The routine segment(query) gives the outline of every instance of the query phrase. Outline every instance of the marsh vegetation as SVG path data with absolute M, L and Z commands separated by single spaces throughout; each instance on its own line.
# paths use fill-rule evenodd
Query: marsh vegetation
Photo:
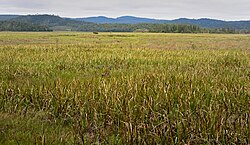
M 250 136 L 250 36 L 244 35 L 196 34 L 163 34 L 117 33 L 100 33 L 96 35 L 89 33 L 18 33 L 2 32 L 0 36 L 0 144 L 132 144 L 249 144 Z

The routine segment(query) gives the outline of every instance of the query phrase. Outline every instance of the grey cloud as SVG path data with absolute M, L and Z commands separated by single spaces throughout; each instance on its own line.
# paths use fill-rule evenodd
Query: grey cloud
M 43 13 L 56 14 L 61 16 L 74 17 L 82 17 L 98 15 L 103 15 L 107 16 L 114 17 L 125 15 L 133 15 L 137 16 L 158 18 L 171 19 L 182 17 L 195 18 L 207 17 L 212 18 L 224 19 L 229 20 L 246 19 L 250 20 L 250 1 L 248 0 L 185 0 L 80 0 L 82 1 L 76 0 L 14 0 L 0 0 L 0 13 L 19 13 L 23 14 L 28 13 Z
M 42 8 L 46 8 L 44 7 L 48 4 L 47 3 L 46 1 L 27 0 L 7 0 L 9 1 L 5 0 L 0 0 L 0 5 L 2 5 L 6 7 L 12 7 L 21 8 L 25 8 L 27 9 L 34 8 L 32 9 L 39 8 L 37 9 Z

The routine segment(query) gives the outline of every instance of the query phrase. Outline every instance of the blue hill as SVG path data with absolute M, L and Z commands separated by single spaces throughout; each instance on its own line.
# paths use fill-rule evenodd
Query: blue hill
M 102 24 L 132 24 L 147 23 L 164 24 L 162 23 L 171 24 L 188 24 L 197 25 L 202 27 L 211 28 L 222 28 L 241 29 L 245 29 L 250 30 L 250 20 L 248 21 L 225 21 L 213 19 L 204 18 L 200 19 L 191 19 L 183 18 L 172 20 L 162 20 L 149 18 L 145 18 L 130 16 L 124 16 L 116 18 L 110 18 L 102 16 L 98 16 L 100 17 L 93 17 L 81 18 L 77 18 L 74 20 L 89 22 L 97 23 Z

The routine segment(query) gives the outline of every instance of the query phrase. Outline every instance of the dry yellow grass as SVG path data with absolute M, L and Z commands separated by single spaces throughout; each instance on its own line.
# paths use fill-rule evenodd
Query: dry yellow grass
M 30 144 L 34 143 L 59 144 L 249 144 L 250 128 L 249 123 L 250 109 L 250 35 L 181 34 L 151 34 L 129 33 L 101 33 L 97 35 L 89 33 L 15 33 L 5 32 L 0 34 L 0 144 Z

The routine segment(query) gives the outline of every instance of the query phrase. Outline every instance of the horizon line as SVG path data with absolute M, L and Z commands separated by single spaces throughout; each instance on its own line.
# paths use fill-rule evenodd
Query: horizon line
M 97 15 L 81 16 L 62 16 L 57 14 L 47 13 L 42 13 L 20 14 L 12 13 L 14 14 L 4 13 L 0 13 L 0 15 L 7 15 L 12 16 L 16 15 L 20 16 L 35 15 L 51 15 L 58 16 L 62 18 L 69 18 L 73 19 L 82 18 L 104 17 L 107 18 L 116 19 L 122 17 L 128 17 L 143 18 L 147 19 L 162 20 L 168 20 L 172 21 L 170 20 L 186 19 L 190 19 L 194 20 L 205 19 L 215 20 L 226 21 L 250 21 L 250 19 L 238 19 L 233 20 L 216 18 L 208 17 L 198 17 L 194 18 L 188 17 L 180 17 L 171 19 L 163 18 L 158 18 L 148 17 L 132 15 L 123 15 L 112 17 L 113 16 L 101 15 Z

